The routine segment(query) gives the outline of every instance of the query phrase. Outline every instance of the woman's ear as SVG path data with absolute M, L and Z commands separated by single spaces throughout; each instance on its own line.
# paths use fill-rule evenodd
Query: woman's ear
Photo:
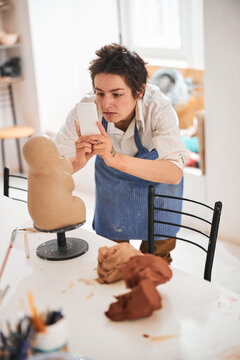
M 141 100 L 143 98 L 145 91 L 146 85 L 142 85 L 144 86 L 142 87 L 141 91 L 136 92 L 136 98 L 137 100 Z

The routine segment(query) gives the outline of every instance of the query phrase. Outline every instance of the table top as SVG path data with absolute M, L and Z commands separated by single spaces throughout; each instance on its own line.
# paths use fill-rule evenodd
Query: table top
M 57 309 L 61 308 L 67 320 L 69 339 L 69 351 L 80 354 L 94 360 L 111 360 L 182 359 L 186 360 L 201 359 L 237 359 L 240 355 L 240 296 L 225 289 L 217 287 L 213 284 L 174 268 L 172 278 L 168 283 L 160 285 L 157 288 L 162 298 L 162 309 L 155 311 L 151 317 L 132 321 L 112 322 L 104 314 L 110 304 L 115 301 L 114 296 L 127 292 L 124 282 L 120 281 L 113 284 L 103 285 L 96 282 L 97 275 L 96 271 L 98 250 L 102 246 L 111 246 L 115 244 L 109 240 L 81 228 L 66 233 L 66 237 L 76 237 L 86 240 L 90 246 L 87 253 L 75 259 L 63 261 L 48 261 L 40 259 L 36 254 L 37 246 L 47 240 L 54 239 L 56 234 L 42 233 L 27 233 L 29 246 L 30 258 L 26 259 L 24 247 L 24 236 L 22 232 L 17 233 L 14 245 L 0 283 L 0 289 L 9 283 L 10 287 L 0 307 L 0 327 L 3 327 L 6 319 L 10 320 L 13 325 L 21 312 L 30 312 L 27 300 L 27 292 L 32 290 L 38 310 L 42 311 L 48 308 Z M 15 211 L 24 208 L 27 204 L 23 204 L 15 206 Z M 2 252 L 1 250 L 0 266 L 2 262 Z

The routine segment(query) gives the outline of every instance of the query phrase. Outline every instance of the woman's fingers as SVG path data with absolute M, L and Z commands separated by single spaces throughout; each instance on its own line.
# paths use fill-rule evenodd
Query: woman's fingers
M 85 154 L 91 154 L 92 153 L 92 149 L 86 148 L 84 150 Z
M 81 137 L 81 140 L 84 141 L 89 142 L 94 144 L 105 143 L 109 140 L 109 138 L 102 135 L 91 135 L 89 136 L 85 136 Z
M 75 147 L 78 149 L 87 148 L 92 149 L 92 144 L 87 142 L 77 141 L 75 143 Z
M 76 120 L 75 122 L 75 126 L 78 137 L 77 141 L 75 143 L 76 153 L 77 151 L 78 156 L 82 157 L 83 155 L 86 160 L 87 161 L 95 155 L 98 155 L 102 157 L 107 164 L 109 157 L 112 157 L 111 152 L 112 147 L 113 149 L 112 143 L 103 126 L 101 123 L 97 122 L 97 125 L 99 129 L 101 134 L 100 135 L 98 134 L 86 136 L 81 136 L 80 128 L 79 124 Z
M 96 134 L 96 135 L 85 136 L 81 136 L 80 126 L 78 121 L 76 120 L 74 121 L 75 125 L 75 129 L 78 137 L 78 139 L 75 144 L 78 142 L 78 143 L 83 142 L 87 142 L 93 144 L 99 144 L 105 141 L 109 138 L 102 124 L 98 122 L 97 121 L 97 125 L 100 131 L 101 135 Z
M 95 155 L 97 155 L 93 153 L 95 152 L 91 151 L 93 152 L 87 153 L 85 155 L 88 161 L 90 159 Z
M 98 144 L 93 144 L 93 149 L 96 150 L 106 149 L 106 144 L 102 143 Z
M 107 132 L 105 130 L 104 126 L 101 124 L 103 123 L 97 122 L 97 125 L 100 131 L 101 135 L 103 135 L 105 138 L 107 136 L 108 138 Z
M 106 158 L 106 150 L 105 148 L 97 149 L 96 150 L 93 146 L 93 149 L 91 153 L 93 156 L 96 155 L 98 155 L 104 159 Z

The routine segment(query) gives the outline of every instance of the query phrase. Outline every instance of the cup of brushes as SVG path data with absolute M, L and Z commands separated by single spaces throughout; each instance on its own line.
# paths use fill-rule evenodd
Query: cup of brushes
M 33 353 L 49 353 L 59 351 L 67 351 L 67 336 L 68 338 L 66 318 L 63 315 L 61 311 L 49 311 L 45 314 L 41 315 L 38 313 L 34 303 L 33 297 L 31 292 L 28 292 L 28 301 L 31 309 L 32 317 L 32 323 L 35 330 L 35 334 L 31 341 L 31 349 Z

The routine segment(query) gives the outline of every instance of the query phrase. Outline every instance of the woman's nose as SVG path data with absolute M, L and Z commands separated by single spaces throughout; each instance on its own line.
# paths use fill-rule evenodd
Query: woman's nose
M 111 107 L 111 100 L 109 96 L 104 96 L 103 103 L 102 101 L 103 109 L 106 110 Z

